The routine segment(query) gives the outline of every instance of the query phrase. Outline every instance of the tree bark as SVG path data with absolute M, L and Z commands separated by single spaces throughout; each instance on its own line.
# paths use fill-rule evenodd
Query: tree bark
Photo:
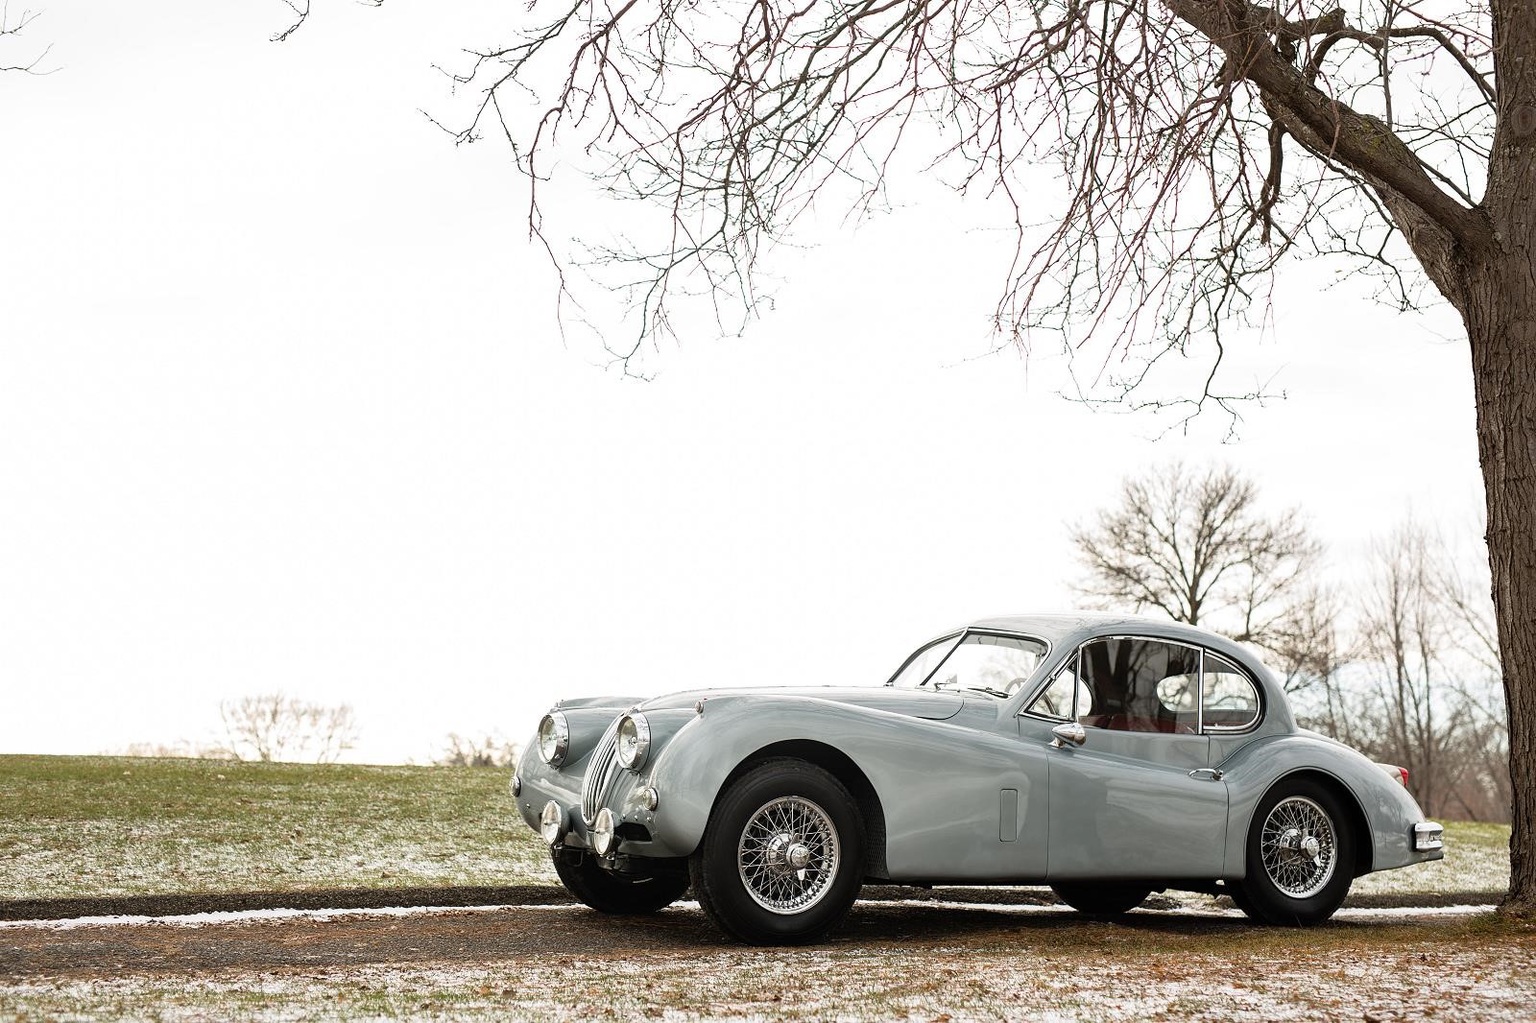
M 1512 790 L 1511 881 L 1502 912 L 1528 918 L 1536 916 L 1536 5 L 1497 0 L 1491 5 L 1498 119 L 1490 154 L 1488 183 L 1482 206 L 1492 237 L 1471 263 L 1466 305 L 1461 309 L 1468 328 L 1477 408 L 1477 430 L 1487 503 L 1488 543 L 1509 729 L 1509 765 Z
M 1487 534 L 1509 727 L 1509 767 L 1512 790 L 1511 883 L 1502 910 L 1515 916 L 1536 916 L 1536 277 L 1532 261 L 1536 254 L 1528 236 L 1515 245 L 1504 231 L 1494 254 L 1472 273 L 1465 316 L 1470 340 L 1477 413 L 1477 430 L 1487 505 Z

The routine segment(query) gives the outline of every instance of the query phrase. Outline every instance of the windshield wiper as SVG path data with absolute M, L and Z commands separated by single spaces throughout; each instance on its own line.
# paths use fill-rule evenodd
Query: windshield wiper
M 972 691 L 981 692 L 996 697 L 1005 699 L 1012 695 L 1007 692 L 983 686 L 967 686 L 961 688 L 965 691 Z

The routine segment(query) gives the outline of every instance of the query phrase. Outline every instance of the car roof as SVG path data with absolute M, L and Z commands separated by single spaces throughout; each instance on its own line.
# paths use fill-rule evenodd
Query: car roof
M 961 628 L 1027 634 L 1047 640 L 1055 647 L 1074 646 L 1094 637 L 1122 634 L 1152 637 L 1200 645 L 1237 658 L 1255 670 L 1263 668 L 1263 658 L 1246 645 L 1206 629 L 1152 616 L 1088 611 L 997 616 L 976 620 Z
M 1152 616 L 1110 612 L 1071 611 L 1067 612 L 1009 615 L 979 619 L 945 634 L 952 635 L 966 629 L 1026 634 L 1047 640 L 1059 654 L 1096 637 L 1123 635 L 1141 636 L 1200 645 L 1228 657 L 1249 670 L 1267 691 L 1270 707 L 1266 714 L 1267 719 L 1286 730 L 1293 730 L 1296 726 L 1278 678 L 1268 669 L 1263 657 L 1246 645 L 1206 629 Z
M 1120 627 L 1139 633 L 1153 633 L 1202 641 L 1221 637 L 1207 630 L 1152 616 L 1111 612 L 1083 611 L 996 616 L 980 619 L 967 624 L 965 628 L 1034 633 L 1053 640 L 1086 630 L 1107 635 Z

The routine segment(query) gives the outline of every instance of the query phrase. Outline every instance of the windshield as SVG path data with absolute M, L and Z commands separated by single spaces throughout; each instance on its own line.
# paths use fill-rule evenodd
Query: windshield
M 967 633 L 960 637 L 948 637 L 930 644 L 913 655 L 889 684 L 901 688 L 964 689 L 985 692 L 998 696 L 1010 696 L 1026 682 L 1040 664 L 1048 649 L 1047 644 L 1034 638 L 976 633 Z

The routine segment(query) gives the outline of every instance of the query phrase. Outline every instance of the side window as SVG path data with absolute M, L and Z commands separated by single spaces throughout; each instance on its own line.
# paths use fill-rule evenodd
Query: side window
M 1199 731 L 1199 681 L 1202 655 L 1197 649 L 1173 643 L 1145 639 L 1121 638 L 1095 641 L 1084 646 L 1079 669 L 1092 704 L 1085 708 L 1080 701 L 1077 711 L 1082 724 L 1093 727 L 1131 731 L 1193 734 Z
M 1204 720 L 1207 731 L 1228 731 L 1245 729 L 1256 721 L 1260 709 L 1259 696 L 1256 686 L 1246 674 L 1225 659 L 1213 654 L 1205 654 L 1204 666 L 1205 695 Z
M 1077 671 L 1077 659 L 1073 658 L 1052 680 L 1026 709 L 1027 713 L 1045 717 L 1067 720 L 1075 717 L 1073 701 L 1076 692 L 1080 687 Z

